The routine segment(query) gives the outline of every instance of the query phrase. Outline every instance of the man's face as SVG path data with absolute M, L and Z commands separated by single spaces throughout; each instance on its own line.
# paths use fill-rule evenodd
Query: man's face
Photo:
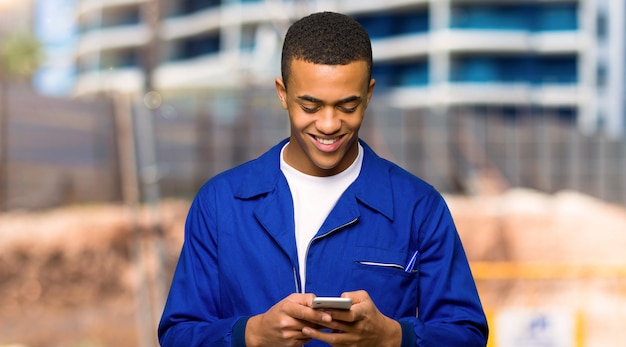
M 290 142 L 284 153 L 284 158 L 287 163 L 303 173 L 316 176 L 329 176 L 341 172 L 350 166 L 358 155 L 358 131 L 362 123 L 365 111 L 372 95 L 375 81 L 370 79 L 366 62 L 356 61 L 346 65 L 321 65 L 298 60 L 292 60 L 288 81 L 276 78 L 276 90 L 283 106 L 289 113 L 291 129 Z

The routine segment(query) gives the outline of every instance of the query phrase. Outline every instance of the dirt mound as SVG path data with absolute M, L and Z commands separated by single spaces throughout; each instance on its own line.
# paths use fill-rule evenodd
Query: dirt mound
M 0 215 L 0 345 L 19 342 L 27 346 L 138 346 L 137 339 L 133 293 L 135 282 L 132 261 L 135 232 L 145 236 L 152 230 L 150 223 L 156 217 L 153 209 L 142 208 L 136 218 L 125 207 L 112 205 L 70 207 L 40 212 L 17 211 Z M 182 226 L 189 204 L 185 201 L 165 201 L 160 207 L 158 215 L 167 247 L 166 254 L 166 271 L 171 272 L 182 243 Z
M 626 209 L 571 191 L 564 191 L 554 195 L 550 195 L 531 190 L 513 189 L 502 195 L 485 197 L 469 197 L 451 196 L 446 198 L 456 222 L 470 260 L 479 261 L 503 261 L 584 264 L 626 264 L 626 252 L 621 251 L 626 243 Z

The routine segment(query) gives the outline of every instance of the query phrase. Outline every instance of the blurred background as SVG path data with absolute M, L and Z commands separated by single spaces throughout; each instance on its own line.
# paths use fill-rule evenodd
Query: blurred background
M 464 243 L 490 323 L 490 346 L 621 346 L 626 339 L 626 207 L 626 2 L 620 0 L 31 0 L 0 0 L 0 346 L 102 347 L 156 346 L 156 326 L 182 242 L 183 223 L 191 199 L 202 183 L 215 174 L 257 156 L 288 135 L 288 119 L 273 90 L 274 78 L 279 76 L 281 40 L 291 22 L 309 13 L 324 10 L 344 12 L 357 20 L 371 33 L 376 91 L 360 134 L 376 151 L 434 185 L 447 199 Z

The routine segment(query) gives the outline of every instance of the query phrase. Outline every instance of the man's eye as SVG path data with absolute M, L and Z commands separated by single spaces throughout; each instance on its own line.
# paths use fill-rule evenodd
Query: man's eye
M 355 112 L 358 106 L 352 107 L 347 107 L 341 106 L 339 107 L 340 111 L 341 111 L 345 113 L 351 113 Z
M 300 106 L 304 112 L 309 113 L 313 113 L 319 110 L 319 107 L 317 106 L 312 107 L 308 107 L 304 105 L 300 105 Z

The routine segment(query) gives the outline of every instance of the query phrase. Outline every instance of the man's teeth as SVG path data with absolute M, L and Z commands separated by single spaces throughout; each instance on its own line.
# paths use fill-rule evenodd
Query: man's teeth
M 334 143 L 338 141 L 338 138 L 332 139 L 325 139 L 317 137 L 316 136 L 316 140 L 321 143 L 325 145 L 329 145 Z

